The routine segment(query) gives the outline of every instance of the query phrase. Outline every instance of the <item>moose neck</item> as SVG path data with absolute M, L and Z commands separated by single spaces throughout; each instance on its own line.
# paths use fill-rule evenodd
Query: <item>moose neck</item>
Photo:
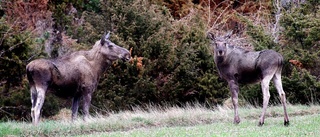
M 101 45 L 100 46 L 100 41 L 97 41 L 91 50 L 88 51 L 88 53 L 89 53 L 87 58 L 90 62 L 93 67 L 93 68 L 98 76 L 99 76 L 113 63 L 110 61 L 104 56 L 100 53 Z

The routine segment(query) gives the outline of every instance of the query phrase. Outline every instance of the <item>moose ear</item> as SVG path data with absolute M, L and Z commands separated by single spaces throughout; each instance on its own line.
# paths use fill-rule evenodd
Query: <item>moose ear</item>
M 110 30 L 107 35 L 105 32 L 101 38 L 100 44 L 103 45 L 104 45 L 107 40 L 109 39 L 110 35 Z
M 224 38 L 225 38 L 229 39 L 232 35 L 233 34 L 233 30 L 230 31 L 226 34 Z
M 100 43 L 102 45 L 104 45 L 106 41 L 105 39 L 106 33 L 104 33 L 101 38 Z
M 216 40 L 215 39 L 214 33 L 213 35 L 211 32 L 208 32 L 207 37 L 212 40 Z
M 106 34 L 105 39 L 109 39 L 110 35 L 110 30 L 107 35 Z

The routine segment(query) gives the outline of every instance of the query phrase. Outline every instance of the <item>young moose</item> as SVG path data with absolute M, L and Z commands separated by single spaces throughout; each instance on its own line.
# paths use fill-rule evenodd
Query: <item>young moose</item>
M 282 55 L 272 50 L 265 50 L 253 52 L 244 50 L 239 47 L 235 47 L 229 44 L 230 33 L 223 37 L 215 37 L 213 33 L 208 33 L 208 37 L 212 40 L 210 45 L 214 46 L 214 60 L 218 70 L 220 76 L 227 81 L 232 95 L 232 100 L 234 108 L 234 123 L 236 124 L 240 123 L 240 120 L 238 112 L 238 102 L 239 84 L 249 84 L 259 82 L 261 82 L 261 86 L 263 94 L 263 108 L 258 125 L 261 126 L 264 124 L 265 113 L 267 108 L 270 96 L 269 89 L 270 80 L 272 79 L 277 90 L 279 94 L 284 111 L 284 125 L 287 126 L 289 125 L 289 121 L 286 109 L 286 99 L 285 94 L 283 90 L 281 79 L 281 74 L 283 63 L 283 59 Z
M 94 46 L 90 50 L 86 51 L 78 51 L 66 56 L 59 57 L 55 59 L 38 59 L 31 62 L 26 66 L 28 80 L 30 85 L 32 106 L 31 111 L 32 121 L 34 125 L 38 124 L 40 117 L 40 112 L 45 99 L 45 95 L 48 89 L 53 91 L 57 96 L 62 97 L 73 97 L 72 108 L 72 120 L 76 119 L 79 105 L 79 101 L 82 97 L 83 101 L 84 119 L 85 121 L 88 118 L 91 99 L 92 94 L 96 88 L 98 83 L 99 77 L 104 71 L 107 67 L 111 65 L 114 60 L 121 59 L 127 62 L 131 57 L 129 51 L 126 49 L 118 46 L 113 43 L 109 40 L 109 33 L 103 36 L 101 40 L 97 41 Z

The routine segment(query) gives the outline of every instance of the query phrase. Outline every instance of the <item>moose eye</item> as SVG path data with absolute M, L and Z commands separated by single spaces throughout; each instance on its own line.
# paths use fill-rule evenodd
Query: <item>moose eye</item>
M 218 46 L 218 43 L 212 43 L 213 46 Z
M 108 44 L 108 47 L 111 48 L 113 47 L 113 44 L 109 43 L 111 44 Z

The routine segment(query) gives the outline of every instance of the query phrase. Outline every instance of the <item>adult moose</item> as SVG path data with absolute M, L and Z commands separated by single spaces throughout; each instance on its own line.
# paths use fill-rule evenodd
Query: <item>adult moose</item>
M 258 125 L 261 126 L 264 124 L 265 114 L 268 104 L 270 96 L 269 89 L 270 80 L 272 79 L 280 97 L 283 106 L 284 112 L 284 125 L 287 126 L 289 125 L 289 121 L 286 109 L 286 99 L 285 94 L 283 90 L 281 79 L 281 74 L 283 63 L 283 59 L 282 55 L 272 50 L 252 51 L 248 51 L 241 48 L 230 45 L 230 40 L 231 33 L 221 37 L 216 37 L 211 33 L 209 31 L 208 36 L 211 40 L 211 45 L 214 46 L 214 60 L 218 70 L 220 76 L 227 81 L 232 95 L 232 100 L 234 108 L 234 123 L 236 124 L 240 123 L 240 120 L 238 112 L 238 102 L 239 84 L 249 84 L 254 83 L 261 82 L 261 86 L 263 95 L 263 108 Z
M 84 121 L 88 118 L 91 99 L 92 94 L 96 88 L 98 83 L 99 77 L 104 71 L 107 67 L 111 65 L 113 61 L 120 59 L 127 61 L 131 58 L 131 56 L 128 50 L 124 48 L 118 46 L 113 43 L 109 40 L 110 32 L 108 34 L 103 36 L 100 40 L 96 42 L 92 49 L 85 51 L 78 51 L 65 56 L 60 57 L 53 59 L 38 59 L 31 62 L 26 66 L 28 80 L 30 85 L 32 107 L 31 110 L 32 121 L 34 125 L 37 125 L 40 119 L 40 112 L 45 99 L 45 95 L 48 90 L 53 91 L 54 94 L 61 97 L 73 97 L 72 108 L 72 120 L 76 119 L 79 105 L 80 97 L 83 101 Z

